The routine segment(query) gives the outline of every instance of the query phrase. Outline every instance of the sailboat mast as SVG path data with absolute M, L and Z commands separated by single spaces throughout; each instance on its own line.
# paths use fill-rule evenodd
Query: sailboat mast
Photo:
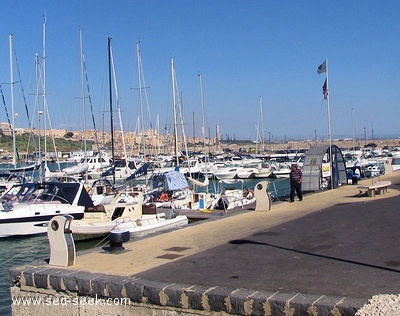
M 45 164 L 45 168 L 47 168 L 47 138 L 46 134 L 47 126 L 47 112 L 46 91 L 46 26 L 47 20 L 46 22 L 46 17 L 44 17 L 43 30 L 43 57 L 42 55 L 43 61 L 42 69 L 43 73 L 42 75 L 43 95 L 43 105 L 44 111 L 43 109 L 44 121 L 44 150 L 45 154 L 44 160 Z M 44 175 L 46 173 L 43 173 L 43 177 Z
M 265 146 L 264 131 L 264 125 L 263 108 L 263 101 L 261 95 L 259 100 L 260 104 L 260 111 L 261 129 L 260 135 L 261 137 L 261 145 L 262 151 L 264 154 L 265 149 L 264 144 Z
M 17 157 L 16 146 L 15 124 L 15 117 L 14 96 L 14 85 L 13 64 L 13 52 L 12 54 L 13 48 L 13 38 L 12 34 L 9 34 L 9 44 L 10 64 L 10 84 L 11 92 L 10 90 L 11 96 L 12 116 L 12 127 L 11 129 L 13 141 L 13 160 L 12 162 L 15 169 L 16 166 L 16 155 Z
M 110 119 L 111 125 L 110 129 L 111 137 L 111 147 L 113 163 L 115 161 L 114 156 L 114 138 L 113 119 L 113 115 L 112 96 L 112 78 L 111 59 L 111 37 L 108 37 L 108 51 L 109 71 L 109 95 L 110 115 Z M 113 183 L 115 183 L 115 171 L 113 174 Z
M 35 63 L 35 67 L 36 87 L 36 93 L 35 100 L 37 113 L 38 123 L 38 160 L 40 164 L 42 162 L 41 143 L 41 133 L 40 118 L 43 113 L 40 109 L 39 100 L 39 86 L 40 82 L 39 69 L 39 57 L 37 53 L 36 52 L 34 59 Z
M 144 129 L 143 108 L 142 81 L 141 74 L 141 60 L 139 42 L 137 42 L 136 45 L 137 62 L 138 76 L 138 81 L 139 101 L 139 126 L 138 130 L 141 136 L 140 139 L 139 152 L 140 154 L 140 147 L 143 146 L 143 150 L 144 156 L 146 156 L 146 152 L 144 140 Z
M 86 130 L 86 105 L 85 98 L 86 100 L 85 93 L 85 88 L 84 83 L 85 85 L 84 70 L 84 66 L 83 45 L 83 32 L 81 28 L 80 30 L 80 52 L 81 72 L 81 92 L 82 102 L 83 132 L 84 140 L 83 138 L 84 150 L 84 155 L 86 159 L 87 153 Z
M 85 87 L 84 66 L 83 44 L 83 31 L 81 27 L 80 32 L 80 51 L 81 73 L 81 88 L 82 106 L 82 110 L 83 130 L 83 134 L 84 154 L 85 162 L 86 164 L 87 154 L 87 150 L 86 119 L 86 104 Z M 86 171 L 85 174 L 85 183 L 87 183 L 88 177 L 87 179 L 88 175 Z
M 174 147 L 176 158 L 176 164 L 178 168 L 179 166 L 178 147 L 178 138 L 177 123 L 176 94 L 176 87 L 175 80 L 176 80 L 175 76 L 174 61 L 172 57 L 171 59 L 171 66 L 172 86 L 172 90 L 173 106 L 173 110 L 174 130 Z
M 205 132 L 205 119 L 204 102 L 203 92 L 202 77 L 200 73 L 198 76 L 199 77 L 200 91 L 201 102 L 202 120 L 202 129 L 203 147 L 203 152 L 205 152 L 205 145 L 206 141 Z
M 117 84 L 116 79 L 114 60 L 112 52 L 112 48 L 111 51 L 111 62 L 112 76 L 114 84 L 115 98 L 117 106 L 118 117 L 120 126 L 121 134 L 122 147 L 125 161 L 126 162 L 125 167 L 126 173 L 127 171 L 127 159 L 128 161 L 126 150 L 125 140 L 123 128 L 121 113 L 121 110 L 119 100 L 119 96 Z M 114 165 L 115 165 L 115 161 L 113 160 Z

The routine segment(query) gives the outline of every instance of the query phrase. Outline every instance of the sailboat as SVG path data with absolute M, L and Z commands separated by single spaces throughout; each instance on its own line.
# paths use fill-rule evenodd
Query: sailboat
M 184 174 L 191 174 L 198 160 L 186 158 L 186 161 L 181 162 L 179 158 L 178 137 L 178 112 L 180 112 L 180 116 L 181 128 L 185 146 L 186 144 L 184 128 L 181 105 L 177 95 L 177 86 L 174 59 L 170 59 L 172 86 L 172 103 L 174 127 L 174 142 L 175 164 L 174 170 L 168 170 L 164 172 L 157 173 L 153 173 L 151 185 L 151 190 L 147 197 L 147 203 L 156 205 L 156 207 L 164 208 L 185 209 L 199 209 L 205 207 L 205 200 L 211 200 L 211 195 L 207 193 L 202 193 L 202 203 L 200 203 L 199 194 L 195 193 L 189 186 L 188 182 Z M 209 181 L 207 176 L 203 182 L 194 179 L 189 176 L 188 179 L 193 185 L 207 187 Z M 188 152 L 187 147 L 184 151 Z M 181 171 L 182 165 L 184 169 Z
M 109 204 L 96 206 L 92 211 L 86 210 L 83 220 L 72 222 L 71 229 L 76 239 L 86 239 L 106 234 L 112 230 L 122 230 L 129 231 L 132 236 L 142 236 L 146 234 L 179 227 L 188 224 L 188 218 L 184 215 L 176 215 L 171 211 L 168 216 L 165 212 L 158 213 L 156 209 L 153 205 L 143 207 L 143 192 L 136 190 L 121 190 Z M 112 86 L 111 82 L 112 78 L 112 58 L 111 39 L 109 36 L 108 41 L 109 71 L 110 114 L 111 126 L 112 152 L 114 158 L 113 133 L 113 107 Z M 115 174 L 114 176 L 114 184 L 115 182 Z
M 12 162 L 13 168 L 9 169 L 9 172 L 14 173 L 24 173 L 32 171 L 39 169 L 40 165 L 35 163 L 27 165 L 17 167 L 17 161 L 18 153 L 16 143 L 15 120 L 17 113 L 15 113 L 14 94 L 14 83 L 15 85 L 14 76 L 14 70 L 13 65 L 14 55 L 13 50 L 14 52 L 13 45 L 13 35 L 9 33 L 9 49 L 10 57 L 9 55 L 10 63 L 10 87 L 11 105 L 12 109 L 11 118 L 11 122 L 8 117 L 8 113 L 6 113 L 8 118 L 13 141 L 13 157 Z

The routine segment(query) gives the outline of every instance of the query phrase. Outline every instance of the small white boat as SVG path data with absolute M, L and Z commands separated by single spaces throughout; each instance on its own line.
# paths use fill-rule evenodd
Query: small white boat
M 248 189 L 244 189 L 244 181 L 240 179 L 230 179 L 226 180 L 220 180 L 218 184 L 219 192 L 216 197 L 210 209 L 214 209 L 229 210 L 240 207 L 242 208 L 247 205 L 255 203 L 255 196 L 253 191 Z
M 133 237 L 143 236 L 148 234 L 177 228 L 182 226 L 188 224 L 188 218 L 184 215 L 175 216 L 171 210 L 170 214 L 162 213 L 157 213 L 155 206 L 143 208 L 143 193 L 139 191 L 130 191 L 128 192 L 121 192 L 115 197 L 111 203 L 104 205 L 100 205 L 91 209 L 87 209 L 83 220 L 72 221 L 70 226 L 75 240 L 82 240 L 95 238 L 107 235 L 110 231 L 127 230 Z
M 224 168 L 219 168 L 217 172 L 214 172 L 214 176 L 219 180 L 228 179 L 232 179 L 236 177 L 239 171 L 243 168 L 239 167 L 222 167 Z
M 364 167 L 364 176 L 368 178 L 376 177 L 381 175 L 385 173 L 385 169 L 383 164 L 371 164 L 373 165 L 368 165 Z
M 255 178 L 267 178 L 271 176 L 274 170 L 269 163 L 261 163 L 258 167 L 257 171 L 254 175 Z
M 94 205 L 103 205 L 111 203 L 114 198 L 115 198 L 116 194 L 116 190 L 113 185 L 109 180 L 102 178 L 95 180 L 92 184 L 87 190 L 92 200 Z
M 240 179 L 249 179 L 255 177 L 257 173 L 258 175 L 258 170 L 257 168 L 253 168 L 243 167 L 239 172 L 238 170 L 236 177 Z
M 75 240 L 84 240 L 96 238 L 107 235 L 111 231 L 116 227 L 115 223 L 111 222 L 90 222 L 82 220 L 82 221 L 78 220 L 73 222 L 73 235 Z
M 272 172 L 273 175 L 278 178 L 289 178 L 290 176 L 291 169 L 289 165 L 285 163 L 280 163 L 277 165 L 277 169 Z
M 400 170 L 400 154 L 396 154 L 398 155 L 393 155 L 392 161 L 391 162 L 392 170 L 395 171 Z
M 78 164 L 62 169 L 62 172 L 66 175 L 79 175 L 83 173 L 87 172 L 89 167 L 87 163 L 78 163 Z
M 124 218 L 115 221 L 118 223 L 116 227 L 119 230 L 125 230 L 129 231 L 132 237 L 141 237 L 152 233 L 156 233 L 172 229 L 175 229 L 188 224 L 188 218 L 184 215 L 180 215 L 169 218 L 167 217 L 166 213 L 156 213 L 154 214 L 144 214 L 139 218 L 135 220 L 127 220 Z

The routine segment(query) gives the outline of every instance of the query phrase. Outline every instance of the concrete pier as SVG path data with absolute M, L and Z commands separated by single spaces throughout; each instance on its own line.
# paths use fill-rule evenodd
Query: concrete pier
M 398 207 L 400 203 L 400 173 L 395 172 L 373 179 L 364 180 L 359 183 L 388 180 L 392 183 L 387 193 L 371 197 L 361 194 L 355 185 L 345 185 L 337 189 L 306 195 L 302 201 L 276 203 L 268 212 L 245 211 L 241 214 L 205 221 L 171 232 L 126 243 L 124 252 L 117 254 L 98 249 L 78 256 L 75 265 L 67 268 L 56 268 L 42 261 L 11 269 L 10 273 L 12 298 L 35 298 L 42 303 L 35 305 L 12 304 L 13 315 L 39 315 L 56 313 L 65 315 L 280 315 L 353 315 L 373 296 L 379 294 L 398 294 L 400 281 L 400 257 L 398 249 L 400 217 Z

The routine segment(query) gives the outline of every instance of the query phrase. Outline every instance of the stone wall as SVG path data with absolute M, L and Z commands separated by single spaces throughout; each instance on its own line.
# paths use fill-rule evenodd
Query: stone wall
M 86 272 L 56 268 L 43 264 L 29 266 L 17 267 L 10 270 L 10 278 L 13 284 L 11 288 L 12 312 L 14 316 L 37 315 L 125 315 L 163 316 L 182 315 L 282 315 L 353 315 L 366 301 L 360 300 L 313 295 L 305 296 L 299 293 L 286 293 L 216 287 L 206 287 L 198 285 L 170 284 L 137 278 L 133 276 L 120 276 Z

